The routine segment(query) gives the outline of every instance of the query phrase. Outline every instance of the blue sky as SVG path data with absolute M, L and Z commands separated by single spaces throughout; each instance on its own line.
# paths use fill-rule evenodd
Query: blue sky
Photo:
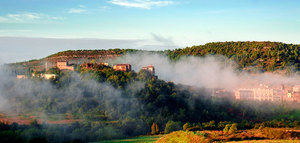
M 289 43 L 300 43 L 300 0 L 0 0 L 0 37 L 26 37 L 45 38 L 68 39 L 79 39 L 86 38 L 114 40 L 141 40 L 142 42 L 134 42 L 133 46 L 127 46 L 131 48 L 145 47 L 154 46 L 150 49 L 165 49 L 171 47 L 182 47 L 201 44 L 214 41 L 277 41 Z M 2 45 L 2 50 L 9 47 Z M 96 48 L 110 48 L 108 47 L 93 47 Z M 62 48 L 57 48 L 57 50 L 65 50 Z M 119 48 L 127 48 L 120 45 Z M 32 42 L 27 45 L 29 48 Z

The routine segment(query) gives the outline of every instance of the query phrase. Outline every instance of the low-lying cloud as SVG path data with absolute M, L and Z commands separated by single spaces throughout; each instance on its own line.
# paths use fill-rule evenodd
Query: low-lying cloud
M 179 60 L 175 62 L 170 60 L 167 56 L 164 56 L 160 54 L 144 53 L 137 54 L 131 54 L 121 57 L 113 62 L 118 63 L 128 63 L 132 65 L 135 71 L 139 71 L 143 66 L 153 65 L 159 78 L 168 81 L 173 81 L 173 82 L 192 86 L 208 88 L 221 88 L 232 89 L 241 86 L 252 86 L 249 84 L 255 82 L 256 84 L 260 83 L 280 85 L 283 84 L 299 84 L 300 79 L 299 75 L 294 75 L 293 77 L 289 77 L 282 75 L 271 74 L 263 73 L 251 74 L 244 72 L 238 71 L 235 69 L 236 63 L 223 56 L 217 56 L 195 57 L 184 57 Z

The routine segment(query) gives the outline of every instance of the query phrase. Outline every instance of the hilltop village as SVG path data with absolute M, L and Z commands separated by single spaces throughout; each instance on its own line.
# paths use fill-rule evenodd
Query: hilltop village
M 132 68 L 133 67 L 129 64 L 118 64 L 110 66 L 109 64 L 104 62 L 96 63 L 84 63 L 79 65 L 73 64 L 69 64 L 69 62 L 67 61 L 60 61 L 56 63 L 56 65 L 51 64 L 51 65 L 46 62 L 44 66 L 44 71 L 38 70 L 33 70 L 33 71 L 30 76 L 26 75 L 27 74 L 17 74 L 16 77 L 18 79 L 26 79 L 31 77 L 29 76 L 33 77 L 41 78 L 49 80 L 52 79 L 54 79 L 58 76 L 54 73 L 51 73 L 51 69 L 57 69 L 61 71 L 74 71 L 79 69 L 90 70 L 95 70 L 99 69 L 99 66 L 104 66 L 110 68 L 111 68 L 116 71 L 129 72 L 133 71 Z M 157 76 L 155 76 L 155 69 L 153 65 L 149 65 L 149 66 L 142 67 L 142 70 L 149 72 L 153 77 L 157 78 Z

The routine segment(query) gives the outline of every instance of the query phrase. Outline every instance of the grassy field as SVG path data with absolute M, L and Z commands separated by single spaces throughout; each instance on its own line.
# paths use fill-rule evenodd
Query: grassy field
M 199 142 L 203 143 L 220 142 L 230 142 L 235 143 L 233 142 L 242 143 L 300 143 L 299 136 L 300 138 L 299 130 L 288 129 L 282 128 L 263 128 L 265 129 L 260 129 L 242 130 L 236 131 L 233 133 L 227 133 L 220 131 L 198 131 L 194 132 L 190 131 L 179 131 L 173 132 L 164 136 L 156 141 L 159 143 L 185 143 L 192 142 L 190 143 Z
M 98 142 L 101 143 L 153 143 L 160 139 L 163 136 L 161 135 L 159 136 L 145 136 L 133 138 L 127 139 L 113 140 Z M 243 141 L 231 141 L 225 143 L 300 143 L 300 140 L 247 140 Z M 186 142 L 183 140 L 181 140 L 181 142 Z
M 98 143 L 151 143 L 155 142 L 161 137 L 163 136 L 159 135 L 156 135 L 158 136 L 144 136 L 133 138 L 126 139 L 114 140 L 102 141 Z
M 238 130 L 233 133 L 228 133 L 221 131 L 207 131 L 209 130 L 201 131 L 176 131 L 166 135 L 152 136 L 142 136 L 134 138 L 123 139 L 115 140 L 110 140 L 99 142 L 100 143 L 155 143 L 153 142 L 162 143 L 207 143 L 218 142 L 241 143 L 300 143 L 299 136 L 300 138 L 300 131 L 296 129 L 286 128 L 265 128 L 263 129 L 239 130 Z

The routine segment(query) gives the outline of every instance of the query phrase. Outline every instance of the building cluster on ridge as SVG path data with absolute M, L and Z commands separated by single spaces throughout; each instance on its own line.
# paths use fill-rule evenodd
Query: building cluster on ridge
M 46 62 L 44 66 L 45 72 L 47 72 L 50 68 L 54 68 L 55 67 L 61 71 L 75 71 L 75 64 L 69 64 L 69 62 L 67 61 L 58 61 L 60 62 L 56 62 L 55 66 L 51 66 Z M 113 65 L 112 68 L 113 70 L 118 71 L 128 72 L 132 71 L 132 66 L 129 64 L 115 64 L 117 65 Z M 47 79 L 47 80 L 51 79 L 55 79 L 57 76 L 57 75 L 52 73 L 48 73 L 38 74 L 32 73 L 31 77 L 42 78 Z M 102 62 L 100 63 L 85 63 L 80 65 L 81 68 L 89 69 L 93 69 L 96 68 L 97 65 L 103 65 L 109 67 L 109 64 L 107 63 Z M 147 70 L 151 75 L 155 76 L 155 69 L 153 65 L 148 65 L 150 66 L 143 67 L 142 70 Z M 25 79 L 29 77 L 26 75 L 16 75 L 17 79 Z
M 239 87 L 235 89 L 231 90 L 219 89 L 211 91 L 213 96 L 224 97 L 228 97 L 237 100 L 258 101 L 265 101 L 281 103 L 282 102 L 299 102 L 300 104 L 300 85 L 272 85 L 272 86 L 267 84 L 257 83 L 257 85 L 254 85 L 250 87 Z

